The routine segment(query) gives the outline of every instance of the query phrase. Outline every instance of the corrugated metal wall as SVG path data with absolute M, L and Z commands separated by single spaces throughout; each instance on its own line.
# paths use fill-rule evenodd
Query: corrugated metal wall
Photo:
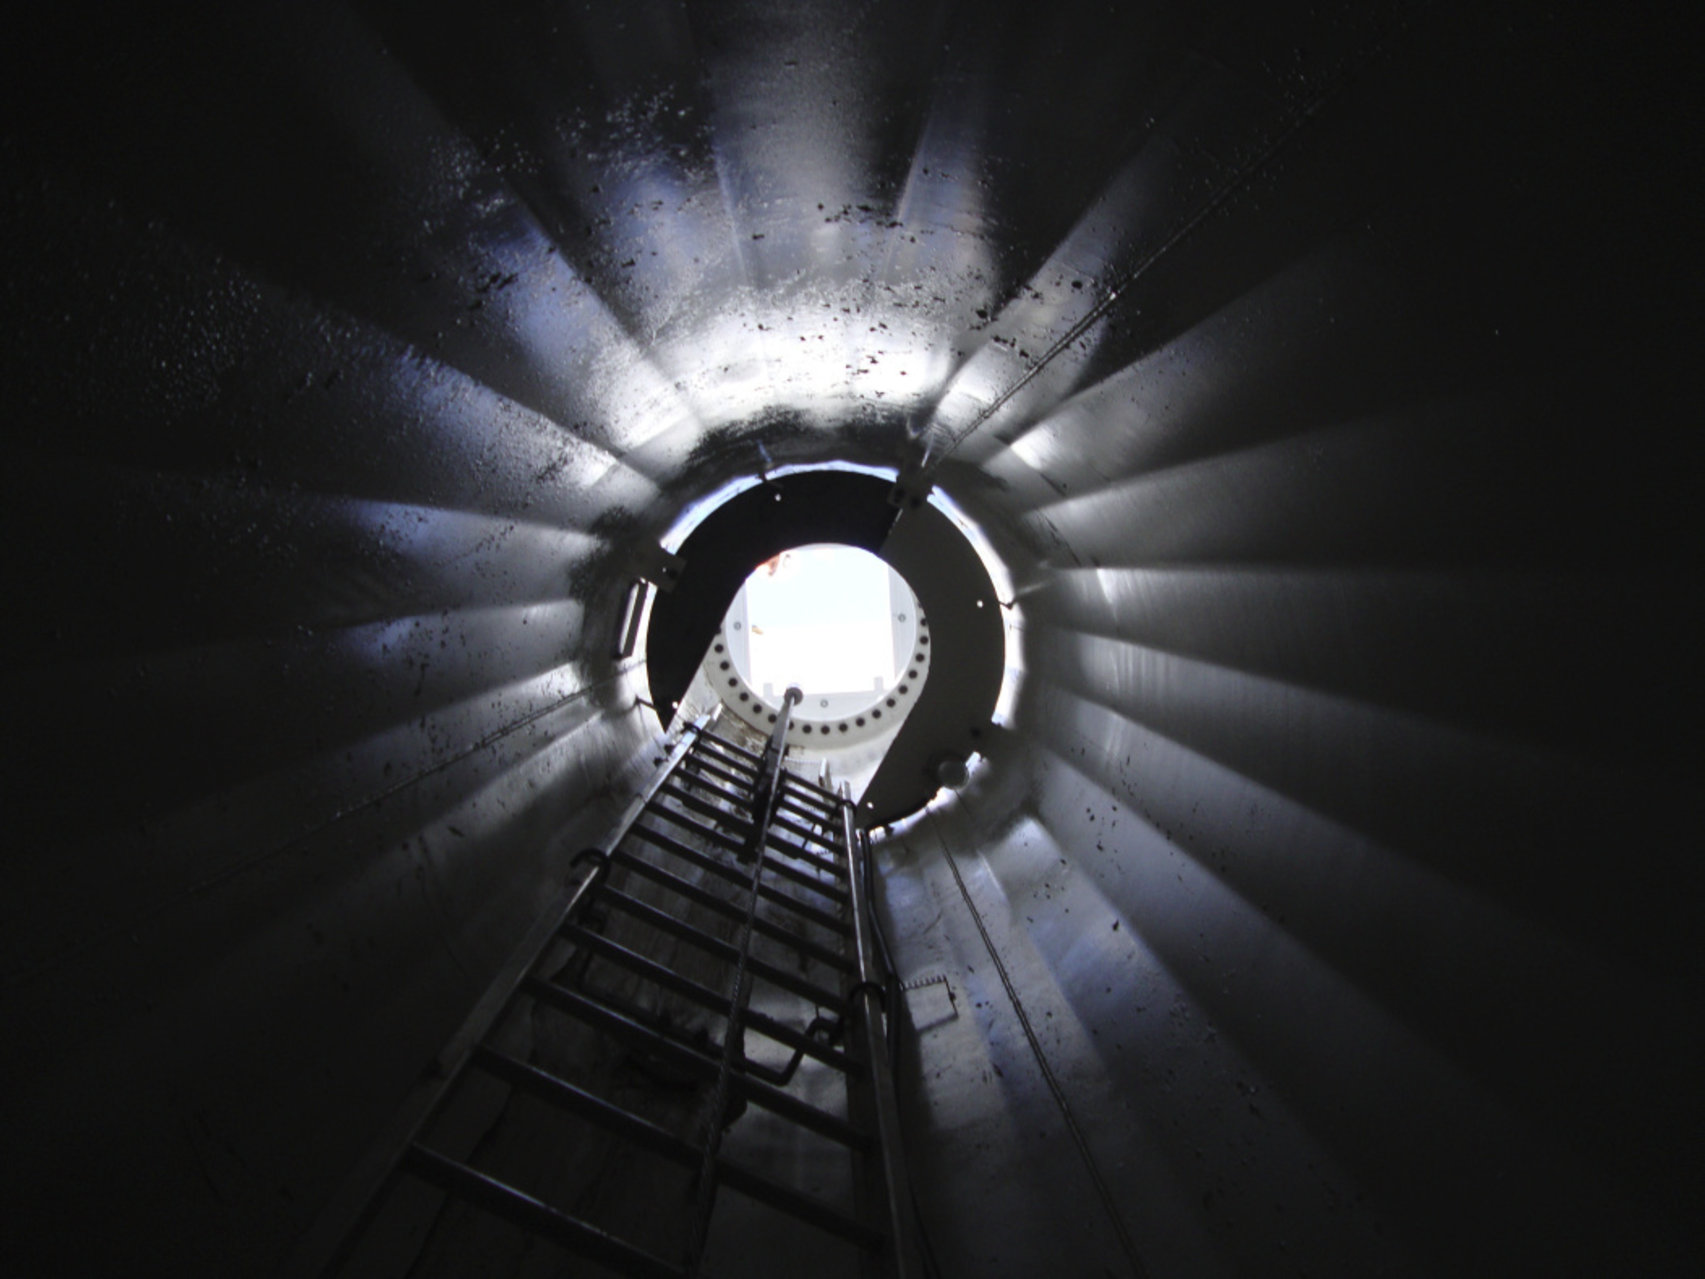
M 971 788 L 883 846 L 903 962 L 948 976 L 958 1003 L 919 1004 L 918 1147 L 930 1232 L 950 1272 L 1382 1273 L 1668 1266 L 1685 1243 L 1698 1108 L 1695 646 L 1684 598 L 1698 555 L 1685 453 L 1693 248 L 1683 209 L 1692 106 L 1666 34 L 1515 7 L 753 4 L 290 5 L 186 17 L 32 18 L 9 43 L 3 297 L 14 785 L 3 885 L 8 1267 L 263 1272 L 306 1225 L 648 754 L 636 668 L 608 657 L 635 551 L 727 479 L 792 462 L 920 463 L 985 529 L 1013 576 L 1026 682 Z

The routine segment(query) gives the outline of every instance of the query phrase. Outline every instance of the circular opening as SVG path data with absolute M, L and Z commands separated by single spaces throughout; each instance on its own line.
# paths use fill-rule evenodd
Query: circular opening
M 903 579 L 878 557 L 860 548 L 836 544 L 814 544 L 786 551 L 760 565 L 747 579 L 729 609 L 715 651 L 725 652 L 739 687 L 750 690 L 753 702 L 764 710 L 777 706 L 788 687 L 797 686 L 810 698 L 811 713 L 822 733 L 833 732 L 830 721 L 881 705 L 896 689 L 922 625 L 913 595 Z
M 806 696 L 818 699 L 793 708 L 793 734 L 803 736 L 806 723 L 814 730 L 807 740 L 793 744 L 790 755 L 805 747 L 808 755 L 821 752 L 831 761 L 841 760 L 848 769 L 862 767 L 867 759 L 880 760 L 878 750 L 906 714 L 914 710 L 926 682 L 934 693 L 937 676 L 946 677 L 942 700 L 951 704 L 959 694 L 983 696 L 982 683 L 959 665 L 956 652 L 943 672 L 933 671 L 928 622 L 915 597 L 908 597 L 905 604 L 893 598 L 886 621 L 894 631 L 896 662 L 893 681 L 880 690 L 861 683 L 860 697 L 837 701 L 826 687 L 804 687 Z M 786 717 L 786 710 L 776 715 L 788 686 L 787 677 L 755 682 L 747 663 L 748 642 L 763 623 L 741 609 L 722 617 L 720 632 L 709 637 L 713 645 L 710 657 L 693 675 L 694 692 L 722 693 L 722 703 L 749 727 L 763 732 Z M 955 585 L 980 613 L 987 614 L 1007 606 L 1003 603 L 1013 592 L 1010 577 L 1003 573 L 976 527 L 949 505 L 932 494 L 930 502 L 937 524 L 941 513 L 972 546 L 992 580 L 980 583 L 980 574 L 968 569 Z M 764 513 L 779 505 L 786 494 L 773 484 L 792 482 L 770 475 L 745 477 L 700 500 L 662 541 L 668 551 L 679 551 L 690 544 L 692 528 L 727 501 L 757 486 L 757 505 L 745 512 L 763 522 Z M 932 752 L 931 762 L 913 783 L 921 789 L 937 781 L 935 765 L 952 748 L 950 714 L 941 714 L 942 723 L 918 726 L 940 736 L 940 752 Z M 870 493 L 874 504 L 890 494 L 893 481 L 892 468 L 868 468 L 836 464 L 824 469 L 869 470 L 881 484 Z M 1014 648 L 1016 631 L 1009 628 L 1004 634 L 1009 672 L 1022 670 L 1021 656 Z M 811 511 L 799 527 L 816 526 L 827 532 L 834 522 Z M 671 687 L 657 689 L 659 706 L 675 700 L 680 694 Z M 869 746 L 843 756 L 832 747 L 844 749 L 869 741 Z M 937 573 L 934 564 L 924 566 L 933 589 Z M 783 466 L 782 475 L 819 468 Z M 994 723 L 1000 723 L 1007 711 L 996 705 Z M 861 812 L 869 813 L 874 804 L 860 797 Z M 737 687 L 725 687 L 724 682 L 730 675 L 738 675 Z M 745 706 L 737 698 L 742 690 L 750 695 Z M 1010 708 L 1009 689 L 999 690 Z M 719 667 L 725 656 L 731 664 L 726 671 Z M 986 644 L 987 634 L 980 629 L 977 636 Z M 855 729 L 854 717 L 867 721 Z M 875 716 L 877 708 L 886 712 L 882 719 Z M 672 681 L 684 673 L 670 671 Z

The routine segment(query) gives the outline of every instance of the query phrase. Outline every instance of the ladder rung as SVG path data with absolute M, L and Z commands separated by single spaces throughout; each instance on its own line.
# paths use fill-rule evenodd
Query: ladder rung
M 572 1251 L 626 1274 L 650 1279 L 681 1279 L 686 1272 L 584 1221 L 564 1213 L 488 1175 L 416 1143 L 410 1147 L 404 1160 L 412 1172 L 469 1202 Z
M 565 1111 L 587 1120 L 640 1146 L 671 1157 L 683 1152 L 696 1164 L 700 1152 L 691 1143 L 658 1125 L 580 1087 L 488 1046 L 482 1045 L 475 1050 L 471 1064 L 495 1077 L 525 1090 Z
M 578 992 L 532 976 L 524 984 L 524 989 L 537 999 L 615 1037 L 644 1046 L 705 1077 L 717 1077 L 722 1062 L 694 1048 L 661 1035 L 650 1028 Z M 751 1078 L 736 1063 L 728 1079 L 733 1090 L 782 1118 L 855 1149 L 868 1145 L 868 1134 L 859 1127 L 804 1102 L 778 1088 Z
M 749 794 L 756 779 L 752 774 L 739 772 L 730 767 L 726 767 L 704 756 L 695 755 L 688 758 L 681 772 L 691 776 L 708 775 L 741 787 Z
M 748 762 L 747 758 L 733 754 L 724 749 L 707 749 L 702 746 L 691 755 L 692 762 L 720 768 L 738 776 L 741 781 L 749 787 L 755 787 L 760 779 L 760 770 L 755 762 Z
M 784 790 L 789 799 L 804 807 L 813 809 L 817 815 L 832 821 L 838 814 L 841 802 L 838 798 L 808 783 L 803 783 L 789 773 Z
M 789 796 L 784 796 L 778 799 L 776 807 L 777 813 L 787 813 L 806 822 L 827 825 L 833 819 L 829 816 L 795 803 Z
M 814 876 L 788 863 L 766 855 L 765 868 L 781 876 L 810 889 L 838 906 L 845 906 L 849 896 L 839 887 L 826 884 Z M 697 850 L 682 851 L 684 847 L 663 832 L 636 825 L 629 830 L 661 848 L 687 856 L 706 856 Z M 677 815 L 674 824 L 714 837 L 716 833 Z M 671 810 L 658 809 L 658 814 L 669 818 Z M 774 850 L 779 847 L 772 842 L 765 846 Z M 780 851 L 791 851 L 790 846 L 782 845 Z M 813 862 L 814 869 L 819 863 Z
M 713 733 L 706 731 L 699 734 L 697 740 L 698 744 L 707 744 L 725 751 L 750 767 L 754 767 L 762 763 L 761 755 Z
M 659 789 L 659 793 L 675 799 L 692 812 L 718 823 L 735 829 L 744 837 L 751 831 L 751 821 L 749 816 L 719 808 L 709 800 L 677 786 L 666 784 Z M 663 806 L 654 802 L 650 811 L 659 811 Z
M 689 785 L 717 799 L 749 809 L 750 805 L 750 795 L 743 793 L 738 793 L 698 772 L 681 769 L 675 772 L 671 779 L 671 784 Z
M 761 1177 L 737 1165 L 719 1160 L 719 1177 L 725 1185 L 754 1199 L 768 1204 L 800 1220 L 843 1238 L 857 1246 L 872 1251 L 882 1248 L 888 1239 L 885 1235 L 815 1199 Z
M 813 839 L 835 852 L 841 851 L 837 846 L 825 843 L 810 832 L 778 818 L 772 826 L 766 846 L 842 879 L 846 879 L 846 872 L 836 862 L 798 846 L 782 842 L 776 827 Z M 745 842 L 701 823 L 680 810 L 653 803 L 647 810 L 678 826 L 691 831 L 728 851 L 744 857 L 747 851 Z M 750 823 L 734 815 L 718 812 L 718 817 L 749 831 Z
M 699 835 L 715 845 L 738 855 L 744 855 L 747 847 L 743 841 L 700 823 L 689 815 L 678 810 L 659 805 L 650 807 L 648 811 L 675 825 Z
M 660 832 L 636 825 L 632 830 L 633 834 L 727 882 L 744 887 L 749 884 L 750 874 L 685 846 Z M 761 885 L 759 891 L 763 898 L 791 910 L 843 938 L 851 933 L 850 927 L 837 916 L 798 900 L 770 885 Z M 809 886 L 827 895 L 833 892 L 812 881 L 810 877 L 767 856 L 764 868 L 790 872 L 790 877 L 797 875 Z M 846 900 L 845 894 L 835 894 L 841 902 Z
M 820 847 L 834 854 L 840 854 L 842 850 L 841 845 L 797 823 L 778 815 L 772 821 L 772 834 L 777 828 L 805 839 L 809 839 Z
M 787 792 L 803 803 L 816 807 L 826 815 L 832 817 L 836 815 L 847 801 L 840 796 L 794 774 L 789 773 L 785 779 Z
M 617 889 L 606 886 L 600 890 L 598 900 L 677 938 L 694 945 L 717 958 L 732 962 L 738 962 L 739 952 L 735 946 Z M 754 955 L 749 957 L 748 966 L 753 975 L 809 1001 L 817 1007 L 839 1009 L 844 1001 L 840 995 L 794 973 L 769 963 Z
M 657 1125 L 549 1073 L 500 1052 L 481 1047 L 474 1062 L 490 1074 L 682 1166 L 697 1169 L 703 1155 L 697 1146 Z M 873 1251 L 885 1244 L 886 1236 L 824 1203 L 787 1188 L 719 1157 L 716 1164 L 717 1177 L 725 1186 Z
M 772 828 L 766 842 L 766 847 L 784 854 L 794 860 L 803 862 L 825 873 L 844 881 L 848 878 L 845 868 L 833 861 L 798 845 L 782 842 L 782 833 Z
M 787 862 L 765 855 L 765 868 L 808 889 L 838 906 L 845 906 L 849 899 L 846 892 Z M 774 844 L 766 844 L 767 848 L 774 850 Z
M 626 853 L 618 852 L 611 857 L 612 864 L 621 865 L 663 886 L 680 896 L 733 919 L 744 920 L 747 912 L 743 904 L 729 901 L 653 863 Z M 770 920 L 757 916 L 751 921 L 754 931 L 829 966 L 849 974 L 856 971 L 856 964 L 846 957 L 813 940 L 798 935 Z M 643 835 L 644 828 L 635 826 L 632 833 Z
M 595 952 L 666 989 L 726 1018 L 730 1009 L 726 996 L 679 974 L 652 959 L 581 926 L 570 924 L 563 934 L 577 945 Z M 766 1014 L 750 1008 L 745 1013 L 746 1025 L 767 1037 L 845 1072 L 853 1070 L 853 1063 L 845 1054 Z

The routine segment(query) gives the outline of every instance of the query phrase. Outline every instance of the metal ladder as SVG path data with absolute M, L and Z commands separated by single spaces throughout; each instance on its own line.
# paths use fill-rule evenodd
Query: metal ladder
M 783 768 L 792 691 L 761 754 L 710 733 L 711 716 L 687 728 L 607 840 L 576 858 L 577 879 L 564 904 L 539 923 L 436 1062 L 438 1078 L 421 1087 L 286 1269 L 294 1275 L 494 1273 L 480 1241 L 497 1228 L 512 1254 L 546 1241 L 567 1257 L 554 1273 L 695 1276 L 702 1272 L 716 1221 L 746 1241 L 777 1239 L 776 1213 L 804 1226 L 814 1252 L 797 1263 L 826 1274 L 819 1239 L 848 1274 L 906 1276 L 915 1272 L 911 1198 L 901 1147 L 884 992 L 891 987 L 871 920 L 866 843 L 854 825 L 851 801 L 802 780 Z M 832 1187 L 829 1195 L 809 1193 L 763 1169 L 778 1149 Z M 514 1148 L 535 1147 L 529 1160 L 491 1139 L 500 1121 L 513 1126 Z M 552 1113 L 561 1119 L 512 1117 L 518 1098 Z M 543 1036 L 567 1035 L 552 1060 Z M 560 1142 L 544 1130 L 569 1124 Z M 554 1161 L 568 1172 L 540 1175 Z

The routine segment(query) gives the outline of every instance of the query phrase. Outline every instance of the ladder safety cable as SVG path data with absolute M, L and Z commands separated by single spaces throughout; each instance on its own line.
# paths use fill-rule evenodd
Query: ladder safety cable
M 759 763 L 761 776 L 753 800 L 753 824 L 746 854 L 752 862 L 750 893 L 738 941 L 738 956 L 729 994 L 730 1006 L 717 1078 L 706 1120 L 703 1160 L 699 1171 L 696 1210 L 688 1256 L 688 1275 L 698 1274 L 718 1187 L 716 1174 L 723 1134 L 727 1123 L 727 1109 L 736 1055 L 743 1056 L 744 1013 L 751 993 L 750 954 L 760 900 L 759 890 L 766 859 L 763 854 L 780 787 L 791 709 L 804 698 L 798 687 L 787 689 L 776 725 Z

